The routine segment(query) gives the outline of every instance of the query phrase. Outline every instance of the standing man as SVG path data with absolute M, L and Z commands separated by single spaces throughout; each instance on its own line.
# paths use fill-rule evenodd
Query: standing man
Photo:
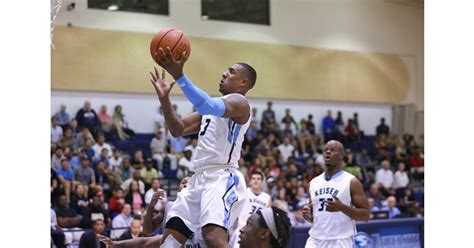
M 236 227 L 231 239 L 229 243 L 230 243 L 233 248 L 239 248 L 240 234 L 240 230 L 246 225 L 248 218 L 258 211 L 265 208 L 271 207 L 272 203 L 271 196 L 265 192 L 263 192 L 263 182 L 264 176 L 262 172 L 256 171 L 252 173 L 250 183 L 250 187 L 247 188 L 247 199 L 241 212 L 236 223 Z
M 250 113 L 251 107 L 245 95 L 254 85 L 256 80 L 256 72 L 250 65 L 243 63 L 238 63 L 231 66 L 223 73 L 219 85 L 219 90 L 224 96 L 212 98 L 206 93 L 195 86 L 191 80 L 182 72 L 187 56 L 183 53 L 183 60 L 177 61 L 173 58 L 171 49 L 161 49 L 155 54 L 158 64 L 171 74 L 189 101 L 193 104 L 197 111 L 186 117 L 182 118 L 173 110 L 169 95 L 174 83 L 168 84 L 164 82 L 164 70 L 161 77 L 155 67 L 155 74 L 151 73 L 152 77 L 152 82 L 162 106 L 167 126 L 173 136 L 177 137 L 192 134 L 199 132 L 197 154 L 194 164 L 196 173 L 192 176 L 187 188 L 177 194 L 177 198 L 169 212 L 162 243 L 162 247 L 181 247 L 198 229 L 202 229 L 202 234 L 208 247 L 229 247 L 227 230 L 236 219 L 245 201 L 245 180 L 242 174 L 237 170 L 244 136 L 251 122 Z
M 368 221 L 370 214 L 368 207 L 368 202 L 364 193 L 362 185 L 359 180 L 349 173 L 343 170 L 343 146 L 339 141 L 331 140 L 325 145 L 324 152 L 326 171 L 319 176 L 311 180 L 309 187 L 310 200 L 310 204 L 305 207 L 303 211 L 304 218 L 312 224 L 309 233 L 309 237 L 306 243 L 306 248 L 319 247 L 329 247 L 350 248 L 354 247 L 353 238 L 356 232 L 356 228 L 354 220 L 361 221 Z

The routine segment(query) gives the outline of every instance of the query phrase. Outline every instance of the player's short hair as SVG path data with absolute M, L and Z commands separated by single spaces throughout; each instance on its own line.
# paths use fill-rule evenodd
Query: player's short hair
M 276 230 L 278 230 L 278 240 L 271 234 L 271 243 L 272 247 L 279 248 L 284 248 L 288 247 L 288 244 L 291 237 L 291 223 L 286 212 L 281 209 L 276 207 L 272 207 Z M 260 226 L 267 229 L 269 228 L 264 219 L 262 214 L 260 210 L 257 213 L 260 217 L 258 222 Z
M 251 175 L 251 176 L 256 175 L 260 175 L 262 180 L 264 180 L 264 178 L 265 178 L 263 173 L 260 171 L 253 171 Z
M 257 73 L 255 69 L 251 66 L 249 64 L 240 62 L 241 63 L 236 63 L 242 66 L 245 70 L 245 73 L 246 75 L 250 81 L 251 88 L 253 88 L 256 82 L 257 77 Z

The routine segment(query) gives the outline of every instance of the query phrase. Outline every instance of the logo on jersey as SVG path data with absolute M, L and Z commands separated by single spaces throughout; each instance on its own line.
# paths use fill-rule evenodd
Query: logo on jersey
M 372 248 L 374 247 L 373 243 L 374 243 L 372 239 L 367 233 L 363 232 L 358 232 L 354 237 L 354 248 Z

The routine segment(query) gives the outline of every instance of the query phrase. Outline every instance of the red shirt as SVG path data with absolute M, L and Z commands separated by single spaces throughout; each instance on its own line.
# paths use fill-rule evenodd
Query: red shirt
M 109 200 L 109 207 L 112 212 L 118 212 L 120 213 L 123 207 L 123 206 L 124 205 L 117 200 L 121 199 L 115 196 L 112 196 Z

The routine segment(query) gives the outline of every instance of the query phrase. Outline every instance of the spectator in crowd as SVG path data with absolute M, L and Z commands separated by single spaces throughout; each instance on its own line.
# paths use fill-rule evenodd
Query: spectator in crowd
M 316 127 L 313 121 L 313 116 L 314 115 L 310 114 L 309 113 L 308 118 L 306 122 L 306 128 L 309 132 L 312 135 L 316 135 Z
M 121 213 L 113 218 L 112 223 L 112 225 L 111 223 L 113 229 L 120 228 L 129 228 L 131 225 L 133 218 L 131 215 L 131 208 L 130 204 L 124 204 Z M 117 230 L 112 230 L 111 233 L 110 237 L 115 240 L 120 238 L 120 236 L 128 230 L 124 229 L 119 229 Z
M 69 126 L 70 122 L 71 121 L 70 116 L 66 111 L 66 105 L 62 104 L 60 106 L 60 111 L 57 112 L 53 115 L 55 116 L 57 120 L 57 124 L 62 127 L 63 131 L 64 130 Z
M 92 140 L 92 143 L 96 142 L 95 141 L 93 136 L 89 129 L 84 127 L 80 127 L 79 130 L 80 130 L 78 134 L 76 135 L 75 142 L 77 143 L 77 147 L 80 148 L 81 148 L 85 147 L 86 143 L 86 142 L 88 139 Z
M 66 158 L 63 153 L 63 148 L 58 146 L 58 147 L 55 148 L 55 152 L 52 156 L 51 161 L 51 168 L 55 170 L 58 170 L 60 167 L 61 169 L 61 160 L 66 159 Z
M 189 145 L 186 146 L 184 150 L 184 151 L 186 150 L 190 150 L 192 152 L 191 161 L 194 161 L 196 157 L 197 153 L 197 148 L 198 140 L 194 138 L 191 138 L 189 142 Z
M 92 161 L 95 161 L 95 152 L 93 148 L 93 140 L 91 139 L 86 139 L 85 145 L 84 148 L 85 155 Z
M 163 110 L 161 106 L 160 106 L 158 110 L 158 112 L 155 117 L 155 132 L 161 129 L 165 129 L 165 119 L 163 114 Z
M 290 139 L 289 137 L 285 137 L 283 140 L 283 143 L 278 146 L 278 150 L 280 153 L 282 157 L 284 162 L 287 162 L 288 158 L 293 155 L 294 147 L 291 143 L 290 145 Z
M 64 189 L 67 200 L 69 203 L 72 188 L 75 184 L 74 177 L 74 173 L 70 167 L 69 166 L 69 161 L 66 159 L 62 159 L 61 162 L 61 167 L 57 170 L 56 171 L 58 178 L 58 179 L 61 183 Z
M 297 129 L 298 124 L 297 123 L 293 117 L 291 115 L 291 110 L 288 108 L 286 108 L 285 111 L 285 115 L 282 119 L 281 122 L 282 124 L 289 123 L 294 124 L 295 129 Z
M 344 170 L 355 176 L 358 180 L 363 181 L 364 181 L 363 172 L 361 168 L 354 163 L 354 159 L 353 153 L 349 150 L 346 151 L 346 155 L 344 158 Z
M 132 220 L 130 228 L 120 236 L 119 240 L 124 240 L 135 239 L 141 237 L 145 237 L 143 233 L 142 232 L 143 228 L 142 227 L 141 221 L 137 219 L 133 219 L 135 220 Z
M 376 172 L 376 176 L 375 180 L 376 184 L 380 187 L 382 194 L 387 197 L 388 196 L 396 194 L 392 187 L 394 181 L 394 177 L 393 172 L 390 168 L 390 165 L 389 161 L 385 160 L 381 162 L 381 168 Z
M 257 124 L 261 122 L 260 117 L 258 117 L 258 110 L 255 106 L 253 109 L 252 107 L 252 113 L 251 120 L 256 122 Z
M 355 159 L 356 164 L 362 168 L 366 169 L 367 171 L 371 171 L 375 173 L 375 167 L 374 163 L 368 153 L 368 152 L 367 148 L 363 148 L 360 153 L 357 153 Z
M 69 124 L 70 129 L 71 128 L 73 134 L 72 138 L 73 136 L 74 140 L 79 132 L 78 127 L 78 123 L 76 119 L 74 118 L 72 119 L 71 120 Z
M 116 105 L 114 111 L 113 118 L 116 130 L 117 129 L 118 136 L 123 140 L 133 138 L 135 137 L 135 133 L 131 128 L 130 130 L 129 125 L 125 114 L 123 114 L 121 105 Z
M 378 136 L 382 134 L 388 135 L 389 133 L 389 128 L 385 123 L 385 118 L 381 118 L 380 120 L 380 124 L 376 127 L 376 135 Z
M 120 187 L 124 189 L 124 192 L 126 196 L 129 192 L 131 182 L 134 181 L 138 182 L 138 186 L 139 191 L 143 196 L 145 192 L 145 187 L 144 183 L 141 178 L 141 175 L 139 170 L 135 170 L 132 174 L 132 177 L 126 180 L 122 183 Z M 133 208 L 133 205 L 132 206 Z
M 184 178 L 185 177 L 190 176 L 191 172 L 195 171 L 194 170 L 194 167 L 192 157 L 192 152 L 190 148 L 186 148 L 184 151 L 183 155 L 184 156 L 179 159 L 178 165 L 177 178 L 180 179 Z
M 286 199 L 287 198 L 286 193 L 286 189 L 282 188 L 280 191 L 279 189 L 278 198 L 274 201 L 273 206 L 276 207 L 277 207 L 283 210 L 288 213 L 290 212 L 289 209 L 289 205 Z
M 401 161 L 398 165 L 398 169 L 395 173 L 394 175 L 393 188 L 396 190 L 397 194 L 397 195 L 401 195 L 402 193 L 409 183 L 409 178 L 407 173 L 405 170 L 405 164 L 402 162 Z
M 100 164 L 100 162 L 104 164 L 106 169 L 111 169 L 109 159 L 109 150 L 107 148 L 103 148 L 100 152 L 98 157 L 95 157 L 95 161 L 94 163 L 96 168 L 99 162 Z
M 100 134 L 99 132 L 97 139 L 97 143 L 92 146 L 96 158 L 99 158 L 103 149 L 107 149 L 108 153 L 109 156 L 113 156 L 111 155 L 113 154 L 111 145 L 105 142 L 105 136 L 103 132 L 101 132 Z M 109 157 L 105 158 L 108 159 Z
M 90 166 L 90 161 L 88 157 L 83 157 L 81 160 L 81 166 L 77 167 L 74 171 L 74 180 L 88 187 L 85 188 L 86 193 L 87 195 L 89 191 L 89 187 L 93 191 L 95 190 L 96 186 L 95 172 L 94 171 Z
M 61 138 L 58 144 L 60 146 L 64 148 L 65 149 L 69 149 L 73 151 L 76 151 L 78 147 L 76 139 L 73 138 L 73 135 L 71 127 L 66 127 L 64 130 L 63 136 Z
M 188 139 L 181 136 L 179 137 L 172 137 L 170 142 L 172 149 L 173 153 L 181 153 L 183 152 L 185 147 L 186 147 L 188 143 Z
M 165 129 L 161 128 L 156 131 L 155 135 L 156 136 L 152 138 L 150 145 L 150 149 L 152 154 L 152 158 L 157 161 L 157 166 L 159 170 L 163 170 L 163 162 L 164 158 L 166 155 L 166 150 L 167 142 L 165 138 L 164 137 L 164 130 Z
M 119 149 L 114 149 L 113 154 L 114 155 L 110 158 L 109 159 L 109 165 L 111 169 L 115 172 L 119 169 L 122 163 L 123 159 L 121 153 Z
M 333 139 L 333 137 L 335 130 L 336 124 L 333 118 L 332 117 L 332 113 L 330 109 L 329 111 L 328 109 L 327 114 L 323 120 L 322 124 L 323 132 L 326 141 Z
M 65 195 L 61 195 L 59 198 L 58 205 L 55 210 L 57 218 L 58 226 L 64 231 L 65 237 L 65 243 L 66 245 L 70 244 L 74 241 L 78 241 L 83 233 L 81 232 L 66 232 L 69 230 L 77 231 L 82 229 L 78 228 L 83 218 L 82 216 L 78 214 L 78 213 L 68 206 L 68 203 Z
M 258 127 L 257 120 L 256 122 L 253 118 L 252 120 L 245 136 L 247 140 L 252 140 L 256 138 L 259 130 L 258 131 Z
M 145 163 L 145 167 L 140 170 L 140 174 L 142 179 L 145 184 L 145 188 L 146 190 L 150 188 L 152 183 L 152 181 L 154 178 L 158 178 L 158 173 L 156 169 L 154 168 L 153 167 L 152 160 L 150 159 Z
M 375 205 L 375 201 L 374 198 L 368 198 L 368 202 L 369 208 L 371 212 L 379 211 L 381 209 Z
M 387 199 L 387 206 L 382 208 L 381 210 L 390 212 L 389 213 L 389 218 L 393 218 L 401 214 L 400 210 L 396 207 L 396 198 L 393 196 L 389 196 Z
M 125 204 L 124 193 L 123 189 L 119 187 L 114 190 L 113 193 L 112 197 L 109 198 L 109 202 L 110 216 L 113 218 L 121 212 Z
M 417 146 L 416 145 L 414 151 L 413 149 L 413 153 L 410 157 L 409 163 L 410 163 L 411 168 L 410 170 L 415 180 L 423 180 L 424 176 L 424 159 L 422 154 Z
M 97 234 L 107 236 L 105 232 L 104 232 L 106 224 L 105 224 L 104 220 L 100 219 L 95 219 L 97 220 L 93 221 L 93 226 L 92 224 L 93 229 L 88 231 L 84 233 L 80 239 L 79 246 L 79 248 L 106 248 L 107 246 L 99 241 Z
M 151 187 L 145 194 L 144 198 L 145 206 L 148 207 L 148 206 L 152 200 L 153 195 L 159 191 L 165 191 L 161 189 L 161 185 L 159 180 L 158 178 L 154 178 L 152 181 Z M 167 200 L 166 197 L 166 193 L 163 199 L 164 199 L 165 202 Z M 158 206 L 158 210 L 161 208 L 161 204 L 159 204 L 160 206 Z
M 84 106 L 84 107 L 79 110 L 76 115 L 76 119 L 79 127 L 84 127 L 89 129 L 93 134 L 97 134 L 100 129 L 100 121 L 97 114 L 96 113 L 91 107 L 91 105 L 90 101 L 85 101 Z
M 261 127 L 263 131 L 265 131 L 271 123 L 276 123 L 276 117 L 275 113 L 272 109 L 272 107 L 273 103 L 270 101 L 268 102 L 267 103 L 267 108 L 262 114 L 262 118 Z
M 134 156 L 132 158 L 130 162 L 131 162 L 132 166 L 135 170 L 139 170 L 143 168 L 145 164 L 145 159 L 142 150 L 139 149 L 134 152 Z
M 132 210 L 134 214 L 138 214 L 142 213 L 142 208 L 144 208 L 144 198 L 142 193 L 140 193 L 138 183 L 137 181 L 133 180 L 130 184 L 128 192 L 125 197 L 125 201 L 132 206 Z
M 121 165 L 118 170 L 115 171 L 115 180 L 118 185 L 120 185 L 125 181 L 132 178 L 134 170 L 131 166 L 130 160 L 128 159 L 123 159 Z
M 382 201 L 385 199 L 381 193 L 380 193 L 378 185 L 374 183 L 370 187 L 369 192 L 366 193 L 367 197 L 373 199 L 375 204 L 373 205 L 379 208 L 383 207 L 382 206 Z
M 107 173 L 111 172 L 106 169 L 106 166 L 104 162 L 103 161 L 99 161 L 96 166 L 95 170 L 96 186 L 98 188 L 104 191 L 108 194 L 110 193 L 109 174 Z
M 358 117 L 358 113 L 356 112 L 354 113 L 353 114 L 352 123 L 356 129 L 360 131 L 359 121 Z
M 102 197 L 102 192 L 99 192 L 92 198 L 92 202 L 84 212 L 83 217 L 82 227 L 85 228 L 89 228 L 93 227 L 93 222 L 98 219 L 100 219 L 104 221 L 106 226 L 107 225 L 108 225 L 110 220 L 108 211 L 102 206 L 103 204 L 101 197 Z
M 107 113 L 107 107 L 105 104 L 101 106 L 100 109 L 98 116 L 99 120 L 100 120 L 101 128 L 104 132 L 109 132 L 112 130 L 114 123 L 113 125 L 113 120 L 111 116 Z
M 51 119 L 51 143 L 57 144 L 60 140 L 63 134 L 63 130 L 61 126 L 58 125 L 58 121 L 56 117 L 54 115 Z
M 57 219 L 55 211 L 52 208 L 51 211 L 51 238 L 54 244 L 57 248 L 66 248 L 65 243 L 65 237 L 64 233 L 61 229 L 57 222 Z
M 419 204 L 416 200 L 414 196 L 413 191 L 410 187 L 406 187 L 404 190 L 404 194 L 400 197 L 399 198 L 399 208 L 402 213 L 407 217 L 416 217 L 420 211 Z
M 71 199 L 69 206 L 75 211 L 82 216 L 89 205 L 89 200 L 86 194 L 85 188 L 82 184 L 78 184 L 76 188 L 75 192 L 72 196 Z

